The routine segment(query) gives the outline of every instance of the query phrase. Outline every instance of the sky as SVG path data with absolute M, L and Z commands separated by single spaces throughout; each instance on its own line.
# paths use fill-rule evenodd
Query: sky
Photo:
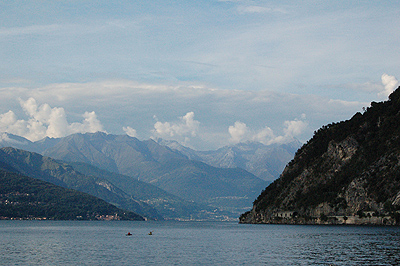
M 370 105 L 370 101 L 382 101 L 400 85 L 396 77 L 400 75 L 400 7 L 397 1 L 278 1 L 248 0 L 92 1 L 88 0 L 52 1 L 17 1 L 0 1 L 0 131 L 22 136 L 34 141 L 47 137 L 62 137 L 70 134 L 101 131 L 113 134 L 127 134 L 141 139 L 160 138 L 177 141 L 196 150 L 207 150 L 246 141 L 258 141 L 268 145 L 287 143 L 296 138 L 304 143 L 313 136 L 313 132 L 323 125 L 348 119 Z

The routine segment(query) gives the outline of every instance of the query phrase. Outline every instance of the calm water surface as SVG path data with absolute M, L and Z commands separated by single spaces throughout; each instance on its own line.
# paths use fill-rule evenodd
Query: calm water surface
M 55 221 L 0 221 L 0 264 L 5 265 L 400 265 L 400 227 L 367 227 L 321 226 L 259 225 L 240 225 L 236 223 L 220 222 L 115 222 Z M 131 232 L 132 236 L 126 236 L 126 232 Z M 152 230 L 154 235 L 147 235 Z

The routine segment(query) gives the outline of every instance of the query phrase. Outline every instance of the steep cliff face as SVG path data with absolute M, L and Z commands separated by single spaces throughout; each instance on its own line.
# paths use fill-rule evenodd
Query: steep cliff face
M 400 224 L 400 87 L 389 96 L 389 100 L 381 103 L 373 103 L 363 114 L 357 113 L 349 120 L 325 126 L 318 130 L 310 140 L 298 150 L 294 158 L 286 167 L 279 179 L 266 188 L 254 202 L 253 209 L 240 217 L 240 223 L 275 223 L 310 224 Z

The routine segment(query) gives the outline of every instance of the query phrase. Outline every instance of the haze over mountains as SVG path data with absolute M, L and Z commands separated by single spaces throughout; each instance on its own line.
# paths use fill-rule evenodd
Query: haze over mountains
M 170 219 L 215 219 L 236 218 L 238 214 L 249 208 L 253 200 L 267 184 L 266 181 L 239 167 L 246 167 L 261 174 L 265 179 L 273 179 L 274 175 L 294 150 L 289 147 L 265 147 L 261 144 L 250 143 L 224 149 L 214 152 L 197 152 L 180 146 L 181 150 L 169 148 L 152 140 L 141 141 L 135 138 L 124 135 L 110 135 L 98 132 L 87 134 L 76 134 L 58 139 L 46 138 L 40 141 L 32 142 L 20 137 L 3 133 L 0 146 L 10 146 L 38 153 L 68 163 L 81 179 L 91 177 L 91 182 L 99 184 L 113 192 L 113 196 L 106 196 L 119 206 L 127 208 L 145 216 L 159 219 L 163 217 Z M 272 158 L 274 152 L 281 161 L 264 165 L 269 166 L 273 165 L 272 169 L 262 170 L 253 166 L 264 159 Z M 107 200 L 105 194 L 97 192 L 95 188 L 91 193 L 97 195 L 102 194 L 102 198 Z M 145 190 L 149 193 L 140 193 Z
M 249 172 L 264 180 L 271 182 L 278 178 L 288 161 L 292 159 L 294 154 L 301 145 L 301 143 L 296 139 L 289 143 L 285 144 L 277 144 L 265 145 L 259 142 L 253 142 L 239 143 L 235 145 L 227 146 L 215 150 L 207 151 L 197 151 L 184 146 L 175 141 L 167 141 L 162 139 L 158 139 L 157 142 L 162 145 L 164 145 L 185 155 L 190 159 L 204 162 L 215 167 L 228 168 L 234 168 L 238 167 L 244 169 Z

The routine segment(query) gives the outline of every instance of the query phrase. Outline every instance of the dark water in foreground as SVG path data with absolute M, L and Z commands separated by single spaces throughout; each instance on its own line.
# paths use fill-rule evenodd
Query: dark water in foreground
M 332 265 L 400 265 L 400 227 L 367 227 L 321 226 L 261 225 L 240 225 L 236 223 L 218 222 L 128 222 L 42 221 L 0 221 L 0 265 L 7 265 Z M 131 232 L 133 236 L 126 236 L 126 232 Z M 154 231 L 152 235 L 148 235 L 148 231 Z

